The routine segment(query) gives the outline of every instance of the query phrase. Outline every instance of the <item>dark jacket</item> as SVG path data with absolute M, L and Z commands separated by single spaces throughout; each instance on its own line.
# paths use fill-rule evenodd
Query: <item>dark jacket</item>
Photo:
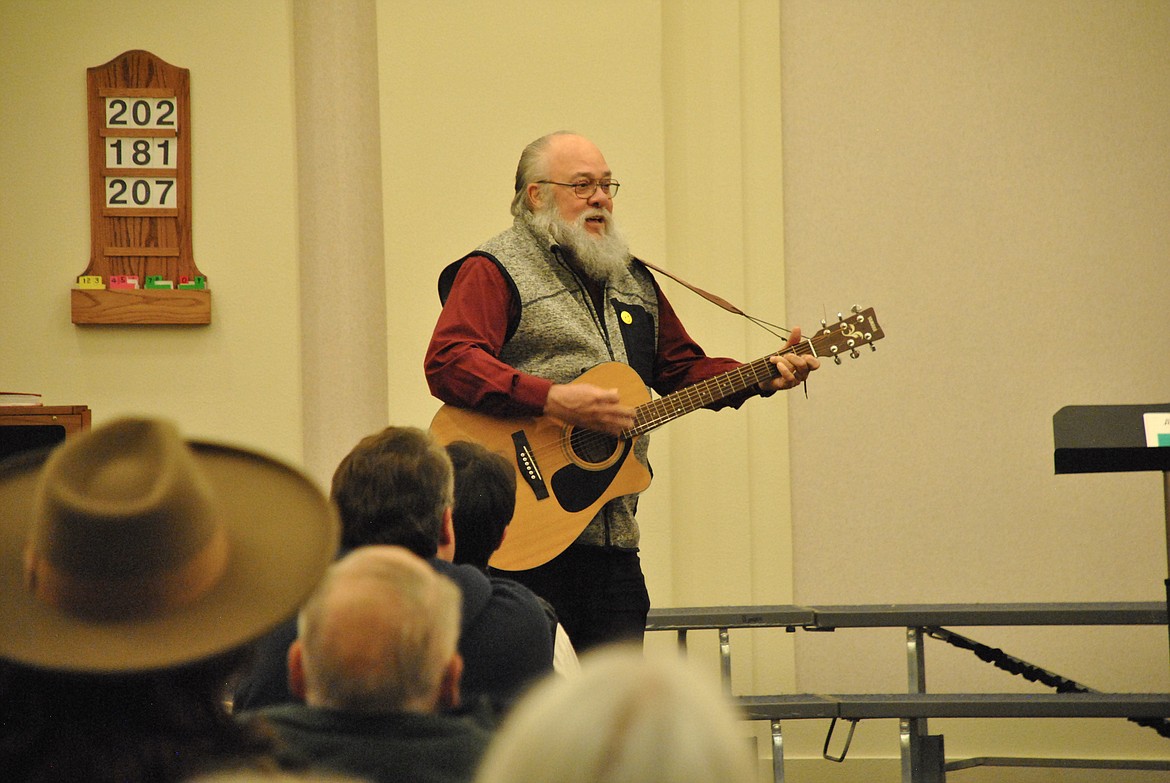
M 356 775 L 373 783 L 470 783 L 491 735 L 491 718 L 481 714 L 430 714 L 408 713 L 362 714 L 296 704 L 286 704 L 260 710 L 256 714 L 277 732 L 278 740 L 277 757 L 282 766 L 298 770 L 310 768 Z
M 437 572 L 452 579 L 463 595 L 461 631 L 458 650 L 465 661 L 461 689 L 464 705 L 486 698 L 497 711 L 503 711 L 527 684 L 552 670 L 553 647 L 548 616 L 535 596 L 521 585 L 504 579 L 493 580 L 471 565 L 455 565 L 433 557 L 430 562 Z M 297 701 L 288 688 L 287 654 L 289 647 L 296 637 L 296 620 L 294 616 L 256 643 L 254 663 L 235 688 L 233 708 L 238 712 Z

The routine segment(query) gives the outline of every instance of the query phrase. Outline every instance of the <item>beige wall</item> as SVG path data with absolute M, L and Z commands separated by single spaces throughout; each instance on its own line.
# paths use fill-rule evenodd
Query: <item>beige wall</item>
M 998 1 L 810 2 L 782 2 L 785 222 L 789 317 L 806 321 L 856 303 L 875 306 L 888 336 L 875 353 L 829 370 L 811 385 L 811 399 L 791 401 L 795 595 L 798 603 L 1163 600 L 1167 568 L 1162 476 L 1156 473 L 1054 475 L 1052 416 L 1065 405 L 1160 404 L 1170 402 L 1167 332 L 1170 295 L 1170 69 L 1170 5 L 1159 2 Z M 1166 628 L 968 629 L 973 637 L 1100 690 L 1165 690 L 1170 683 Z M 947 754 L 1142 755 L 1166 758 L 1166 740 L 1131 723 L 1100 721 L 1072 742 L 1073 726 L 962 721 L 945 727 Z M 876 690 L 905 687 L 905 662 L 899 631 L 798 636 L 796 680 L 801 689 Z M 942 689 L 1041 690 L 936 642 L 928 642 L 928 686 Z M 858 740 L 889 743 L 897 727 L 862 726 Z
M 172 416 L 190 433 L 261 445 L 292 460 L 301 457 L 301 413 L 293 95 L 289 4 L 282 2 L 39 2 L 8 0 L 0 5 L 0 167 L 0 277 L 0 387 L 42 392 L 47 403 L 90 405 L 97 423 L 126 412 Z M 69 290 L 90 256 L 85 70 L 139 47 L 191 72 L 194 260 L 213 288 L 210 327 L 75 327 L 70 323 Z
M 442 267 L 506 225 L 515 159 L 524 143 L 552 129 L 573 128 L 596 139 L 624 184 L 616 210 L 637 251 L 772 322 L 809 325 L 856 302 L 876 307 L 889 336 L 877 353 L 814 376 L 809 396 L 749 403 L 740 413 L 697 413 L 654 435 L 655 487 L 644 497 L 645 568 L 656 605 L 862 602 L 1159 599 L 1166 566 L 1160 487 L 1157 475 L 1052 476 L 1050 415 L 1063 404 L 1153 402 L 1166 398 L 1165 328 L 1170 77 L 1163 62 L 1170 18 L 1160 2 L 862 2 L 413 2 L 377 0 L 389 421 L 426 426 L 437 407 L 421 379 L 421 357 L 438 309 L 434 280 Z M 194 434 L 237 439 L 301 461 L 303 421 L 347 415 L 302 404 L 293 21 L 289 2 L 6 2 L 0 3 L 0 274 L 0 387 L 43 391 L 48 402 L 90 404 L 97 422 L 128 411 L 169 415 Z M 211 327 L 78 328 L 69 324 L 68 287 L 89 258 L 84 70 L 138 47 L 192 71 L 195 259 L 214 287 Z M 900 641 L 880 633 L 808 635 L 761 632 L 737 636 L 736 690 L 877 690 L 903 687 Z M 1166 689 L 1166 631 L 1051 630 L 975 635 L 1098 688 Z M 970 722 L 944 728 L 953 753 L 1154 756 L 1165 751 L 1153 733 L 1116 722 L 1017 726 Z M 755 359 L 778 342 L 669 282 L 663 284 L 690 330 L 711 352 Z M 1010 689 L 1015 683 L 956 654 L 931 648 L 933 686 Z M 850 767 L 810 761 L 799 779 L 840 780 L 866 756 L 897 756 L 896 727 L 862 724 Z M 816 722 L 787 730 L 789 757 L 818 758 L 825 727 Z M 714 664 L 711 635 L 694 634 L 704 664 Z

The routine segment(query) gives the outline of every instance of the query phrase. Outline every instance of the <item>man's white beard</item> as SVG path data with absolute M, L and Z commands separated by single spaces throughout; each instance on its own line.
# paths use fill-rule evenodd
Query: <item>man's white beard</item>
M 569 250 L 573 260 L 582 272 L 594 280 L 605 281 L 628 266 L 630 255 L 627 241 L 617 227 L 611 214 L 599 208 L 589 209 L 571 223 L 564 220 L 553 203 L 529 214 L 526 221 L 540 235 L 547 236 L 552 242 Z M 599 216 L 605 218 L 605 231 L 597 235 L 586 228 L 586 219 Z

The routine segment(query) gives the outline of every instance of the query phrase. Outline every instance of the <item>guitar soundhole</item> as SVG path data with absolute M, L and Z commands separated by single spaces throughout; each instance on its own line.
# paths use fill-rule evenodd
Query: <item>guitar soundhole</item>
M 618 449 L 618 440 L 611 436 L 591 430 L 574 428 L 570 435 L 570 446 L 573 453 L 583 462 L 593 464 L 607 463 Z

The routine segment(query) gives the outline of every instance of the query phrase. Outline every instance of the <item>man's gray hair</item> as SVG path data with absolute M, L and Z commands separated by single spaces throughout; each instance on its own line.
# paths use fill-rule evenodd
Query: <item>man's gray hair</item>
M 511 214 L 516 217 L 533 211 L 527 195 L 527 188 L 529 184 L 548 178 L 546 152 L 553 137 L 567 135 L 579 135 L 572 131 L 563 130 L 547 134 L 529 143 L 524 149 L 520 157 L 515 178 L 515 192 L 511 207 Z
M 399 711 L 437 692 L 449 661 L 456 652 L 460 629 L 462 597 L 458 586 L 420 559 L 417 566 L 381 556 L 380 550 L 396 550 L 394 557 L 416 558 L 407 550 L 396 547 L 360 547 L 332 565 L 298 615 L 298 634 L 304 650 L 305 681 L 316 705 L 336 709 L 368 713 Z

